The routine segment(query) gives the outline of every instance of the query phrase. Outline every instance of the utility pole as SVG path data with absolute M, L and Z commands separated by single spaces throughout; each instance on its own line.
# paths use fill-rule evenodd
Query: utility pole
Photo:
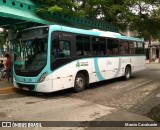
M 151 46 L 152 36 L 150 34 L 149 39 L 149 64 L 152 60 L 152 47 Z
M 159 52 L 159 64 L 160 62 L 160 45 L 158 46 Z

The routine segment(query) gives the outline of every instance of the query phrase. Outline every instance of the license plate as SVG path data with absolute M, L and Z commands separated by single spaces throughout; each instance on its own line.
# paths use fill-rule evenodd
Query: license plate
M 29 88 L 28 87 L 24 87 L 21 89 L 28 91 L 29 91 Z

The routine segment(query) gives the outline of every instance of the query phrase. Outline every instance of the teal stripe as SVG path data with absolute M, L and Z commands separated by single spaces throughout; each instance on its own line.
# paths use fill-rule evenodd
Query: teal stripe
M 18 65 L 24 65 L 26 63 L 23 61 L 15 61 L 15 64 Z
M 121 57 L 119 57 L 119 60 L 118 69 L 115 74 L 114 77 L 118 77 L 119 73 L 120 75 L 121 65 Z
M 97 77 L 98 77 L 99 81 L 105 80 L 105 79 L 102 75 L 99 69 L 98 62 L 98 58 L 94 58 L 94 65 Z

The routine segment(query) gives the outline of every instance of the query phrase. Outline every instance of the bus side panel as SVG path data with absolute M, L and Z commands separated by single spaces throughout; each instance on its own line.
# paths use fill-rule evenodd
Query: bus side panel
M 61 67 L 54 71 L 53 71 L 52 75 L 53 81 L 53 91 L 56 91 L 69 88 L 74 87 L 74 81 L 77 73 L 81 71 L 82 70 L 84 70 L 88 72 L 88 73 L 90 77 L 91 67 L 91 59 L 89 58 L 85 59 L 82 59 L 71 62 Z
M 120 65 L 120 58 L 118 57 L 105 57 L 100 58 L 94 58 L 92 61 L 92 71 L 90 79 L 90 83 L 101 81 L 108 79 L 110 79 L 114 78 L 118 76 L 120 72 L 119 73 Z
M 146 69 L 145 68 L 145 56 L 133 56 L 132 59 L 132 64 L 133 68 L 132 66 L 132 71 L 133 73 L 139 71 Z
M 89 83 L 91 83 L 101 81 L 118 77 L 124 76 L 125 68 L 127 64 L 132 66 L 132 72 L 134 72 L 145 69 L 144 68 L 144 57 L 124 56 L 120 57 L 106 57 L 86 58 L 77 60 L 67 64 L 59 68 L 52 73 L 52 75 L 53 83 L 52 81 L 53 87 L 53 91 L 56 91 L 68 88 L 74 87 L 74 81 L 77 73 L 81 71 L 81 70 L 85 70 L 88 72 L 89 76 Z
M 119 57 L 108 57 L 106 62 L 107 62 L 106 78 L 106 79 L 110 79 L 118 77 L 120 72 L 121 66 L 121 58 Z
M 92 68 L 91 66 L 92 69 L 90 77 L 90 83 L 96 82 L 100 81 L 105 80 L 105 75 L 106 65 L 105 58 L 101 58 L 97 57 L 96 58 L 92 58 Z
M 139 56 L 137 60 L 139 61 L 137 61 L 138 63 L 138 70 L 136 71 L 140 71 L 145 69 L 145 58 L 147 57 L 143 56 Z
M 53 91 L 56 91 L 68 88 L 73 87 L 72 83 L 73 81 L 73 77 L 75 77 L 75 75 L 74 75 L 76 70 L 75 69 L 75 64 L 76 63 L 72 62 L 59 68 L 54 71 L 53 71 L 52 75 L 53 83 L 52 81 Z
M 118 77 L 124 76 L 125 74 L 125 70 L 127 65 L 130 65 L 131 66 L 131 70 L 132 72 L 132 68 L 133 62 L 132 64 L 133 60 L 131 56 L 122 56 L 121 59 L 121 72 Z
M 132 73 L 134 73 L 136 71 L 137 67 L 137 57 L 133 56 L 131 56 L 131 61 Z
M 75 81 L 76 74 L 80 72 L 81 74 L 81 72 L 84 73 L 81 71 L 86 71 L 88 73 L 89 77 L 89 84 L 91 79 L 91 77 L 90 79 L 92 72 L 93 74 L 92 66 L 92 62 L 93 58 L 85 58 L 83 59 L 77 60 L 76 63 L 75 67 L 76 69 L 74 80 Z M 73 85 L 74 87 L 74 83 L 73 81 Z

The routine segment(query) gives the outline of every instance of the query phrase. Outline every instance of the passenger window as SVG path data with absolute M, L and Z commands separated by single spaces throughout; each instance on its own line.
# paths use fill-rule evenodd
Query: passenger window
M 81 36 L 76 36 L 76 45 L 77 51 L 77 55 L 83 55 L 83 37 Z
M 141 42 L 137 42 L 137 54 L 144 54 L 144 43 Z
M 105 38 L 93 37 L 92 38 L 92 54 L 95 55 L 100 55 L 98 56 L 106 55 L 106 39 Z
M 129 42 L 125 41 L 120 41 L 120 45 L 119 48 L 120 54 L 124 55 L 129 54 Z
M 106 39 L 104 38 L 100 38 L 100 55 L 106 55 L 107 51 L 105 50 L 107 50 L 106 45 Z
M 136 50 L 137 46 L 136 42 L 130 42 L 129 45 L 129 50 L 130 54 L 136 54 Z
M 90 40 L 90 37 L 84 36 L 83 38 L 84 50 L 83 48 L 84 52 L 85 57 L 86 56 L 90 56 L 91 54 Z
M 76 38 L 76 43 L 77 55 L 82 56 L 82 55 L 89 56 L 91 55 L 90 42 L 90 37 L 79 35 L 77 35 Z
M 99 42 L 99 38 L 95 37 L 92 37 L 92 54 L 95 55 L 100 55 L 100 49 Z
M 107 55 L 118 55 L 119 54 L 118 45 L 118 41 L 113 39 L 107 39 L 107 44 L 108 48 L 107 51 Z

